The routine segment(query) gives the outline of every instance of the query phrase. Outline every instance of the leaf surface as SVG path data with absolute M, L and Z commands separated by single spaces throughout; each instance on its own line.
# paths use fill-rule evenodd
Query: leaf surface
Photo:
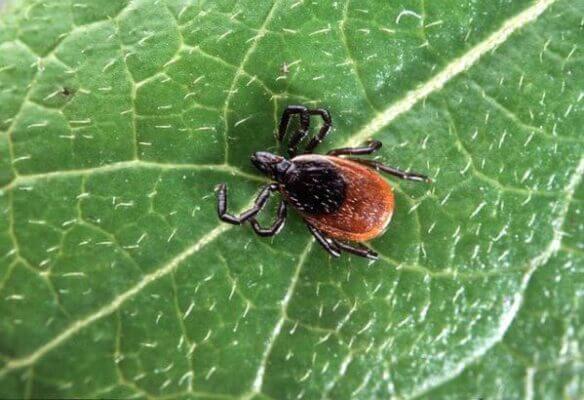
M 584 96 L 584 2 L 567 0 L 458 2 L 362 1 L 358 2 L 248 1 L 191 2 L 178 0 L 92 1 L 14 1 L 0 21 L 0 397 L 405 398 L 539 398 L 584 396 L 582 296 L 584 292 L 583 156 Z M 388 164 L 427 173 L 435 180 L 431 186 L 392 180 L 396 193 L 396 214 L 386 234 L 369 244 L 382 256 L 374 263 L 348 256 L 333 261 L 315 244 L 299 218 L 292 214 L 283 233 L 272 239 L 257 238 L 250 229 L 220 224 L 215 213 L 214 185 L 228 183 L 231 210 L 246 208 L 265 179 L 249 164 L 249 155 L 256 150 L 278 151 L 273 134 L 284 106 L 296 103 L 329 108 L 336 128 L 321 150 L 358 144 L 371 137 L 384 142 L 379 158 Z M 261 221 L 271 220 L 273 207 Z

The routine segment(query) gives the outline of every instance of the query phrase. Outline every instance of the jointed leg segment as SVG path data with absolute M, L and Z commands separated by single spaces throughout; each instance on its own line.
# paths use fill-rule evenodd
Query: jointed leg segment
M 284 225 L 285 220 L 287 216 L 287 209 L 286 202 L 282 199 L 280 203 L 278 208 L 276 221 L 268 228 L 262 228 L 259 224 L 255 216 L 250 218 L 250 222 L 255 233 L 263 237 L 269 237 L 278 234 Z
M 305 154 L 312 153 L 315 148 L 325 139 L 332 129 L 332 120 L 330 114 L 327 110 L 321 108 L 308 110 L 311 115 L 320 115 L 323 120 L 323 124 L 318 133 L 310 140 L 305 149 Z
M 300 118 L 300 125 L 297 131 L 292 134 L 288 144 L 288 153 L 292 159 L 298 152 L 298 146 L 303 139 L 308 135 L 311 115 L 320 115 L 324 122 L 319 132 L 310 140 L 305 149 L 305 153 L 311 153 L 318 144 L 320 144 L 332 129 L 332 120 L 328 111 L 323 109 L 308 109 L 307 107 L 298 105 L 290 105 L 284 110 L 279 127 L 278 134 L 278 141 L 282 142 L 286 134 L 290 119 L 292 115 L 299 114 Z
M 300 118 L 300 125 L 296 132 L 294 132 L 288 143 L 288 152 L 291 158 L 295 156 L 297 152 L 297 145 L 307 136 L 310 123 L 310 115 L 308 110 L 305 106 L 297 105 L 292 105 L 287 107 L 283 112 L 279 127 L 278 136 L 278 141 L 282 142 L 286 134 L 290 119 L 292 115 L 299 114 Z
M 319 244 L 330 254 L 334 257 L 339 257 L 342 251 L 346 251 L 355 255 L 373 260 L 377 260 L 378 256 L 376 252 L 362 245 L 352 245 L 332 238 L 328 238 L 325 234 L 315 227 L 309 224 L 306 225 Z
M 327 155 L 335 156 L 344 155 L 368 155 L 374 153 L 382 147 L 382 142 L 375 140 L 370 140 L 366 146 L 360 147 L 350 147 L 344 148 L 334 149 L 328 152 Z
M 335 257 L 339 257 L 341 252 L 334 242 L 328 240 L 324 234 L 319 230 L 315 227 L 309 224 L 306 224 L 309 230 L 315 238 L 320 245 L 330 254 Z
M 401 179 L 422 182 L 431 182 L 430 178 L 425 175 L 421 174 L 415 172 L 403 171 L 399 169 L 385 165 L 380 162 L 372 160 L 365 160 L 354 158 L 348 158 L 353 161 L 370 167 L 376 170 L 385 172 L 389 174 L 397 177 Z
M 413 172 L 405 171 L 385 165 L 380 162 L 372 160 L 367 160 L 349 157 L 348 159 L 355 162 L 365 165 L 376 170 L 385 172 L 402 179 L 407 180 L 426 182 L 430 182 L 430 179 L 425 175 Z M 335 149 L 328 152 L 327 155 L 333 156 L 350 155 L 368 155 L 374 153 L 382 147 L 382 143 L 376 140 L 370 140 L 366 146 L 358 147 L 351 147 Z
M 255 201 L 253 207 L 237 216 L 227 213 L 227 188 L 225 184 L 220 184 L 217 188 L 217 209 L 219 218 L 225 222 L 237 225 L 241 224 L 253 217 L 264 207 L 272 192 L 278 190 L 278 184 L 271 184 L 264 186 Z
M 368 259 L 375 260 L 378 258 L 378 254 L 374 251 L 370 249 L 363 245 L 357 246 L 342 242 L 337 240 L 333 240 L 337 246 L 341 249 L 345 251 Z

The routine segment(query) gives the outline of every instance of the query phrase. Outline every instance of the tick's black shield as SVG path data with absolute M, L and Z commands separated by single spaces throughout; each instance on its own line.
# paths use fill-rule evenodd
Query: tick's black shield
M 293 160 L 295 166 L 288 173 L 285 178 L 285 189 L 289 202 L 297 209 L 306 214 L 317 215 L 333 213 L 339 209 L 344 202 L 346 191 L 346 183 L 341 175 L 332 163 L 321 157 L 315 161 L 311 156 L 302 156 Z

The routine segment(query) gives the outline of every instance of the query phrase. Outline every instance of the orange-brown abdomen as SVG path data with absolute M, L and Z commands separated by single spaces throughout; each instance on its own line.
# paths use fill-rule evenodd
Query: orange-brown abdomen
M 300 209 L 298 210 L 308 222 L 329 236 L 338 239 L 356 241 L 367 241 L 380 235 L 384 231 L 391 219 L 393 213 L 394 201 L 392 188 L 377 172 L 367 167 L 352 161 L 338 157 L 330 156 L 305 155 L 294 158 L 294 161 L 313 160 L 331 163 L 342 178 L 345 183 L 344 198 L 338 208 L 334 212 L 317 214 L 308 213 Z M 284 190 L 284 196 L 289 197 Z M 321 188 L 324 192 L 326 187 Z

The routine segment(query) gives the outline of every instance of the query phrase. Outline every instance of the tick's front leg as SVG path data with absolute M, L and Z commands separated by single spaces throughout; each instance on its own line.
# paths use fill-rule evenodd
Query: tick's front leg
M 227 213 L 227 189 L 226 184 L 221 184 L 216 187 L 217 193 L 217 210 L 219 218 L 223 221 L 231 224 L 238 225 L 243 223 L 256 215 L 265 205 L 270 196 L 271 192 L 278 190 L 278 184 L 270 184 L 263 187 L 262 190 L 256 199 L 253 207 L 237 216 Z
M 264 237 L 268 237 L 273 236 L 279 233 L 283 226 L 287 216 L 287 208 L 285 200 L 282 199 L 279 204 L 276 221 L 268 228 L 262 228 L 259 224 L 255 217 L 250 218 L 250 222 L 255 233 L 260 236 Z
M 293 134 L 288 143 L 288 153 L 291 159 L 298 153 L 298 146 L 303 139 L 307 136 L 309 130 L 310 120 L 310 115 L 308 110 L 305 106 L 297 105 L 291 105 L 286 107 L 282 115 L 278 132 L 278 141 L 282 143 L 286 134 L 291 116 L 298 114 L 300 117 L 300 126 Z
M 332 119 L 329 112 L 326 109 L 319 108 L 315 109 L 310 109 L 309 111 L 310 115 L 319 115 L 323 120 L 323 124 L 321 128 L 317 134 L 310 140 L 305 149 L 305 153 L 309 154 L 313 152 L 316 147 L 328 136 L 332 129 Z

